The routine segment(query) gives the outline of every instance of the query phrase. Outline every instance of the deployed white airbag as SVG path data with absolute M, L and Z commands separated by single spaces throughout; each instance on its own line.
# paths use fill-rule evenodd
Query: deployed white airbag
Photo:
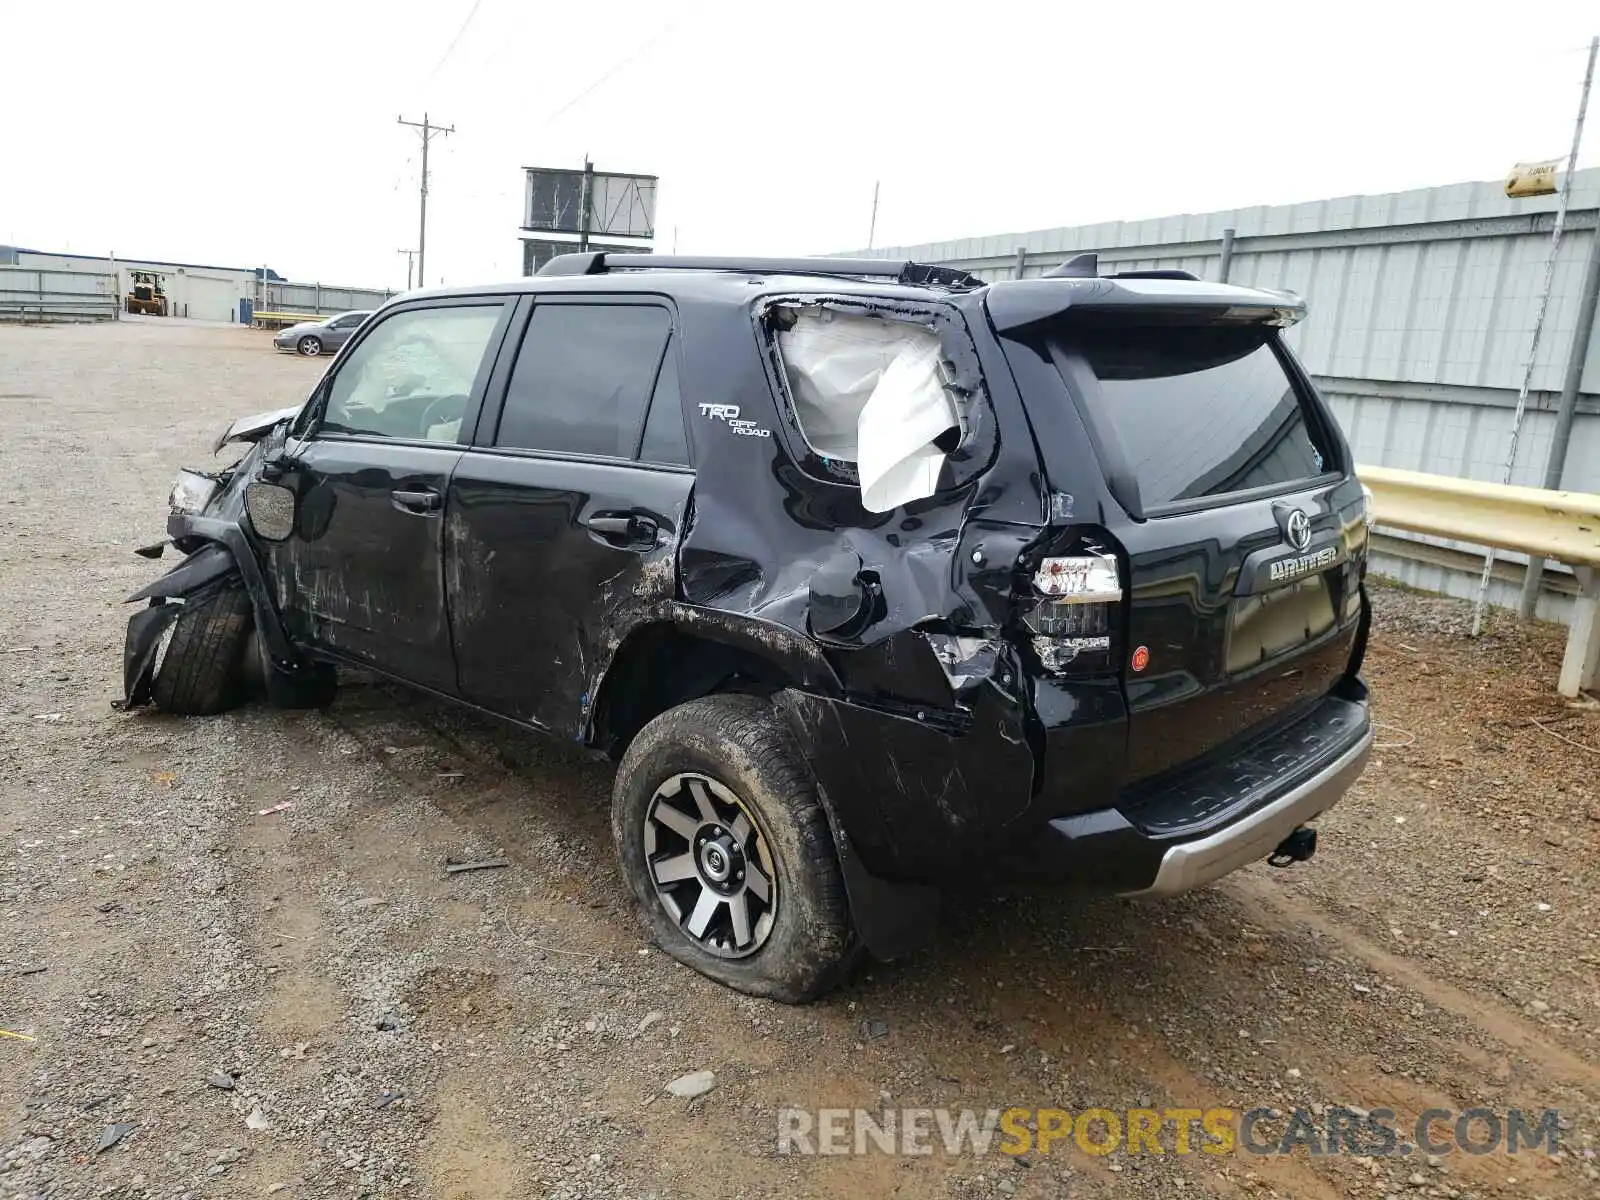
M 922 325 L 820 309 L 798 311 L 793 327 L 777 335 L 801 429 L 816 453 L 857 464 L 863 507 L 883 513 L 933 494 L 946 455 L 933 442 L 953 430 L 959 435 L 963 426 L 955 400 L 943 382 L 941 345 L 936 333 Z

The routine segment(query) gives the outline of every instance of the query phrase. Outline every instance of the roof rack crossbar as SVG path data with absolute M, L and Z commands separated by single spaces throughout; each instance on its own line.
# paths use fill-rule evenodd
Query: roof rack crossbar
M 832 257 L 753 257 L 683 256 L 586 251 L 553 256 L 537 273 L 542 276 L 599 275 L 615 270 L 700 270 L 785 275 L 810 275 L 885 278 L 912 285 L 955 287 L 979 287 L 984 281 L 959 269 L 900 260 Z

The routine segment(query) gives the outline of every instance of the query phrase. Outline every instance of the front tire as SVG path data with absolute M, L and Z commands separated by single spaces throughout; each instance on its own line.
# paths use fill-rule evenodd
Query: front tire
M 238 586 L 227 586 L 203 598 L 186 602 L 173 627 L 172 637 L 156 669 L 151 695 L 156 707 L 179 715 L 214 715 L 236 706 L 244 699 L 243 655 L 253 626 L 253 614 L 247 594 Z
M 320 339 L 310 335 L 300 338 L 297 344 L 298 353 L 307 357 L 315 357 L 320 355 L 323 347 Z
M 738 991 L 795 1004 L 816 998 L 837 983 L 856 956 L 857 946 L 833 838 L 812 779 L 780 718 L 766 701 L 748 695 L 717 695 L 685 703 L 653 719 L 632 741 L 619 766 L 613 793 L 612 823 L 621 869 L 633 893 L 643 925 L 667 955 Z

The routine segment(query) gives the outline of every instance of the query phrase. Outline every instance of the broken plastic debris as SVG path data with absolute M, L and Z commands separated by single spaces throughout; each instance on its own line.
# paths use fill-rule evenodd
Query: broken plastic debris
M 876 1042 L 888 1036 L 889 1026 L 888 1021 L 880 1018 L 867 1018 L 859 1022 L 858 1033 L 861 1039 L 868 1042 Z
M 18 1033 L 4 1029 L 0 1029 L 0 1037 L 3 1037 L 32 1042 L 37 1040 L 34 1036 Z
M 262 816 L 293 810 L 295 806 L 293 801 L 285 801 L 271 807 L 259 810 L 257 815 Z
M 951 687 L 957 690 L 991 675 L 997 662 L 997 646 L 994 641 L 982 637 L 962 636 L 929 632 L 924 634 Z
M 63 718 L 65 713 L 59 712 L 52 712 L 48 713 L 35 714 L 33 719 L 48 722 L 60 722 Z
M 269 1122 L 267 1116 L 261 1108 L 255 1107 L 245 1119 L 246 1126 L 253 1131 L 266 1131 L 269 1127 Z
M 211 1073 L 207 1081 L 212 1087 L 222 1090 L 233 1090 L 236 1085 L 236 1079 L 231 1073 L 220 1071 Z

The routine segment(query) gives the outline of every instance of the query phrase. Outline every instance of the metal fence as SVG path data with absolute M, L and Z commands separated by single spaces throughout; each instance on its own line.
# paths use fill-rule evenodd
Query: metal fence
M 1288 336 L 1342 423 L 1358 461 L 1499 483 L 1510 444 L 1510 432 L 1553 224 L 1556 197 L 1508 200 L 1498 183 L 1471 183 L 1400 193 L 1049 230 L 871 251 L 871 255 L 956 265 L 992 280 L 1041 275 L 1080 252 L 1098 252 L 1102 271 L 1177 268 L 1215 279 L 1221 275 L 1225 231 L 1232 229 L 1229 282 L 1296 291 L 1307 299 L 1310 314 Z M 1584 265 L 1600 214 L 1600 168 L 1577 172 L 1511 482 L 1541 487 L 1563 370 L 1574 336 Z M 1481 547 L 1393 530 L 1376 541 L 1375 568 L 1415 586 L 1459 596 L 1473 595 L 1481 565 Z M 1600 336 L 1590 342 L 1562 487 L 1600 493 Z M 1549 565 L 1540 615 L 1566 621 L 1574 586 L 1569 571 Z M 1492 602 L 1515 606 L 1525 559 L 1508 552 L 1492 583 Z
M 115 276 L 107 273 L 0 266 L 0 320 L 34 322 L 115 320 L 121 304 Z
M 396 293 L 392 291 L 333 286 L 316 283 L 303 283 L 268 281 L 265 285 L 265 295 L 257 304 L 258 310 L 271 311 L 304 312 L 308 314 L 329 315 L 348 311 L 374 309 Z

